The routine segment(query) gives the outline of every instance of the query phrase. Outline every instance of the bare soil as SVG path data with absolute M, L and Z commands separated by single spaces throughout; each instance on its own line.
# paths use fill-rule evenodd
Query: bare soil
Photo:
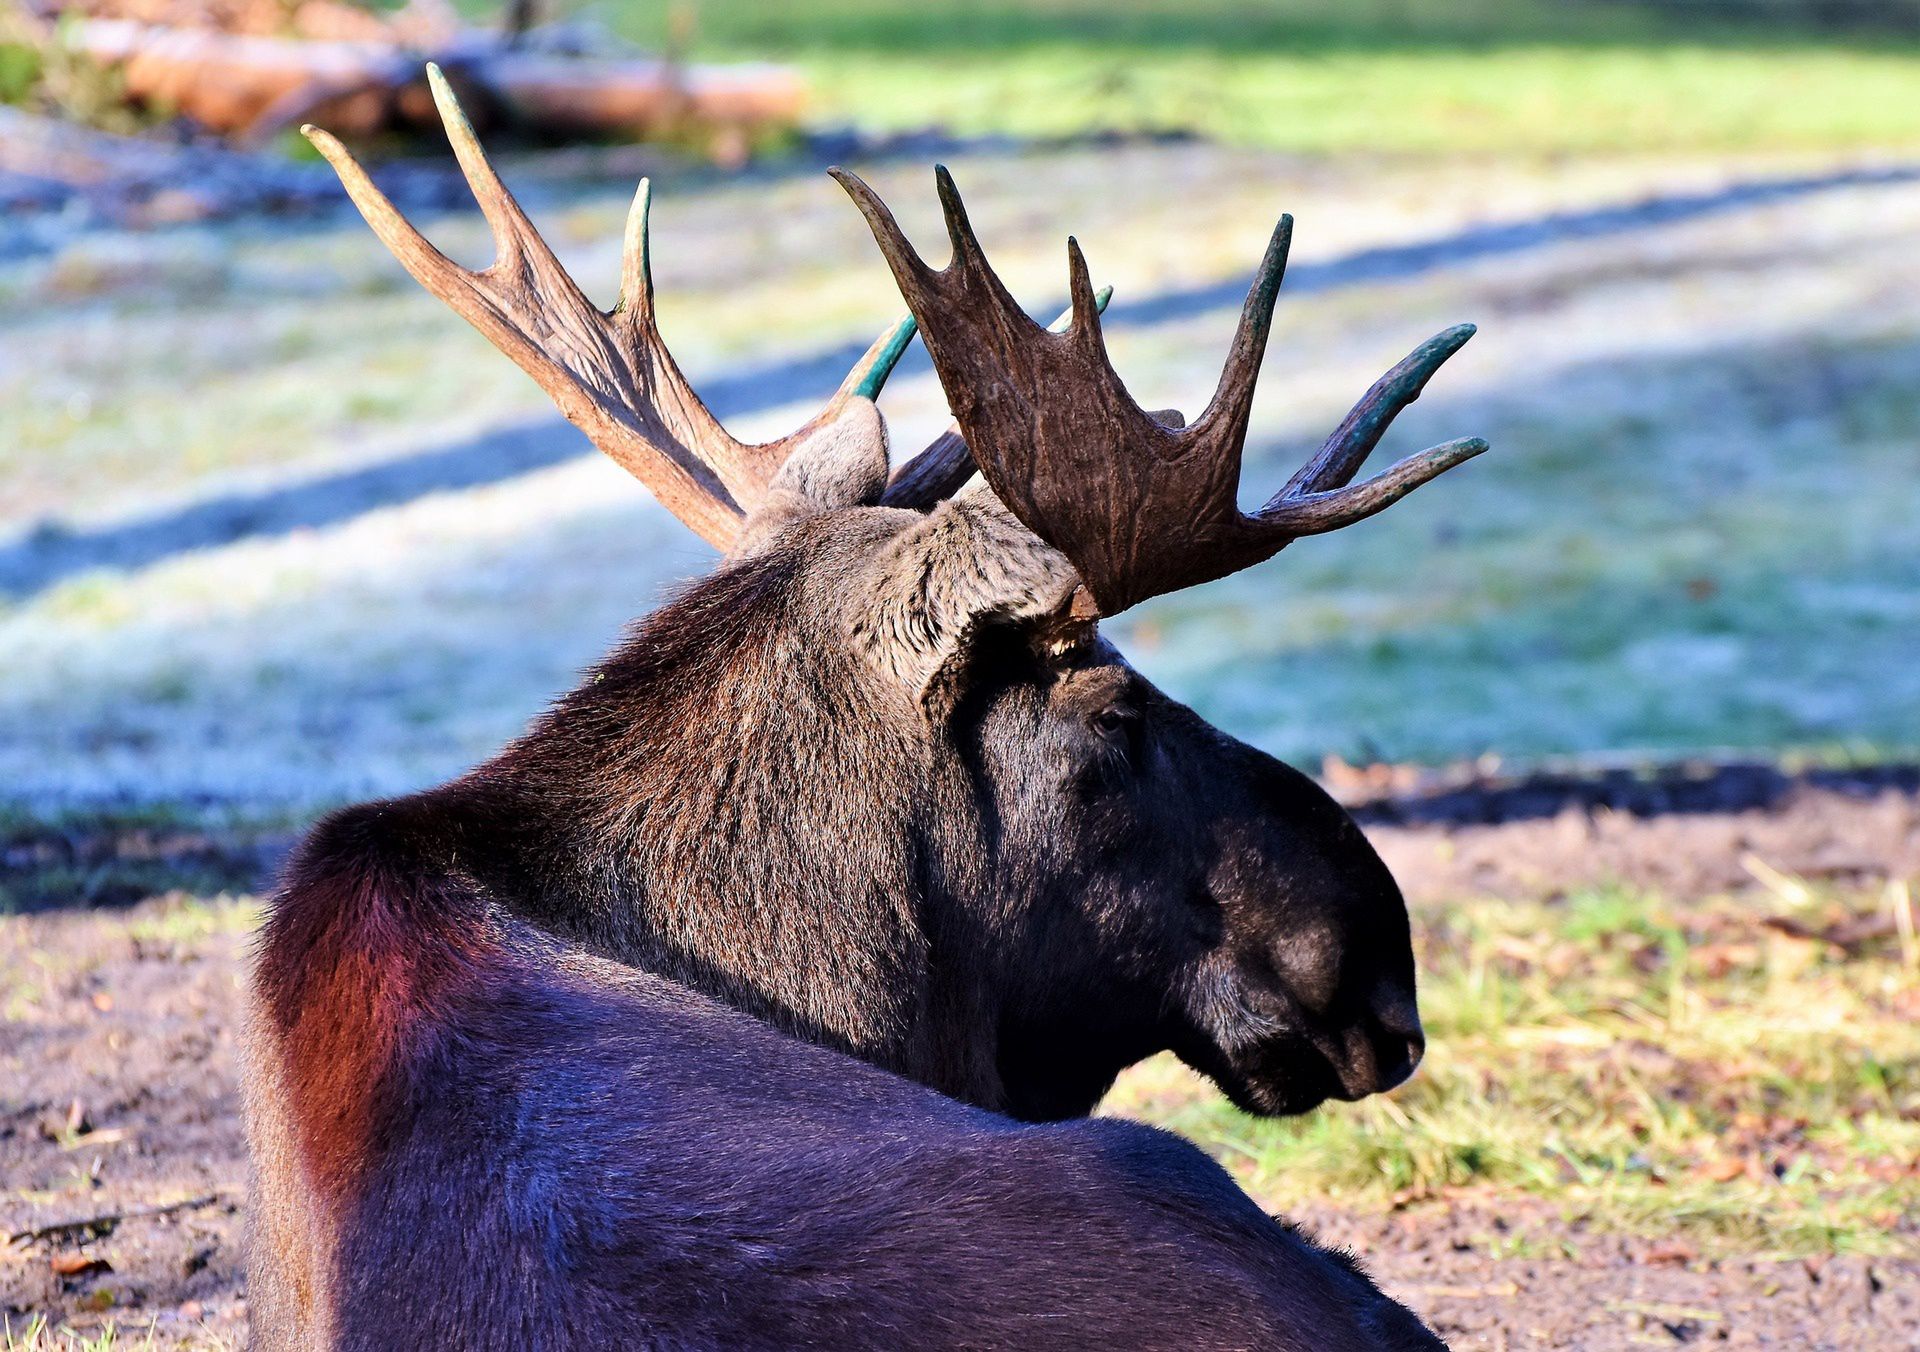
M 156 1329 L 155 1345 L 239 1345 L 247 1319 L 241 1267 L 245 1154 L 237 1114 L 237 1038 L 250 911 L 187 906 L 179 893 L 112 909 L 51 905 L 49 869 L 84 862 L 95 877 L 128 856 L 149 869 L 165 836 L 62 831 L 59 844 L 16 835 L 7 847 L 8 886 L 43 907 L 0 924 L 0 1029 L 0 1231 L 17 1238 L 0 1245 L 0 1309 L 18 1334 L 34 1313 L 81 1328 Z M 1905 770 L 1785 776 L 1763 767 L 1704 767 L 1641 775 L 1421 780 L 1396 771 L 1330 769 L 1329 778 L 1358 809 L 1415 903 L 1464 894 L 1526 896 L 1621 880 L 1685 897 L 1767 886 L 1767 879 L 1920 876 L 1920 778 Z M 1382 1284 L 1421 1311 L 1457 1348 L 1614 1348 L 1702 1343 L 1818 1349 L 1920 1349 L 1920 1261 L 1837 1256 L 1821 1260 L 1703 1259 L 1684 1241 L 1619 1236 L 1535 1201 L 1502 1198 L 1481 1189 L 1374 1213 L 1321 1209 L 1301 1218 L 1327 1239 L 1353 1247 Z M 185 866 L 262 867 L 282 842 L 242 841 L 220 848 L 182 832 Z

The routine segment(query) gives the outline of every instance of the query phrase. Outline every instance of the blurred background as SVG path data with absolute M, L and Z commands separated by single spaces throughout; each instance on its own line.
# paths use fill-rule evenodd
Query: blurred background
M 346 134 L 417 223 L 461 262 L 484 263 L 488 242 L 423 99 L 422 60 L 445 64 L 515 188 L 577 279 L 608 304 L 633 180 L 654 176 L 654 268 L 668 343 L 737 435 L 775 436 L 806 418 L 900 302 L 860 219 L 822 169 L 855 166 L 937 257 L 931 162 L 951 165 L 995 265 L 1037 316 L 1060 308 L 1069 231 L 1115 294 L 1107 325 L 1114 360 L 1143 406 L 1199 409 L 1211 391 L 1251 270 L 1280 211 L 1298 225 L 1249 445 L 1245 497 L 1264 500 L 1376 376 L 1433 331 L 1470 319 L 1481 331 L 1397 424 L 1384 456 L 1475 433 L 1494 450 L 1376 520 L 1125 616 L 1112 633 L 1147 674 L 1231 731 L 1315 772 L 1357 809 L 1415 900 L 1433 1052 L 1407 1090 L 1290 1124 L 1253 1124 L 1170 1064 L 1124 1080 L 1115 1107 L 1193 1134 L 1263 1198 L 1360 1247 L 1378 1277 L 1463 1346 L 1619 1346 L 1696 1340 L 1907 1349 L 1920 1322 L 1920 960 L 1909 881 L 1920 874 L 1920 3 L 1909 0 L 998 0 L 751 0 L 360 4 L 350 0 L 0 0 L 0 963 L 0 1167 L 6 1337 L 50 1347 L 115 1326 L 190 1344 L 238 1337 L 238 1135 L 231 1122 L 236 979 L 260 889 L 295 833 L 327 806 L 431 784 L 498 748 L 708 553 L 554 413 L 541 392 L 390 260 L 295 129 L 310 120 Z M 914 449 L 945 425 L 942 395 L 916 352 L 884 397 L 897 448 Z M 30 1233 L 63 1217 L 173 1206 L 118 1232 Z

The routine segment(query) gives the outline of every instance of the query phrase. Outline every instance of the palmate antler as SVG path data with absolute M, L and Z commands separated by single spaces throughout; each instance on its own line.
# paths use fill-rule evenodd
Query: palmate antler
M 913 320 L 902 320 L 875 342 L 819 415 L 787 437 L 757 446 L 730 436 L 691 388 L 661 340 L 655 318 L 646 238 L 650 188 L 643 179 L 626 221 L 620 300 L 612 312 L 600 312 L 575 284 L 493 170 L 439 68 L 428 66 L 431 89 L 457 157 L 492 232 L 497 258 L 479 273 L 454 264 L 408 223 L 334 136 L 310 126 L 302 130 L 335 168 L 352 200 L 383 242 L 421 284 L 469 321 L 534 378 L 595 445 L 647 485 L 677 518 L 723 552 L 734 544 L 745 516 L 762 500 L 776 473 L 799 446 L 845 420 L 860 420 L 856 435 L 884 437 L 872 400 L 913 334 Z
M 1355 486 L 1349 483 L 1392 420 L 1475 330 L 1466 324 L 1436 335 L 1377 382 L 1320 450 L 1265 507 L 1249 515 L 1239 511 L 1236 498 L 1251 401 L 1290 242 L 1291 217 L 1281 217 L 1251 290 L 1215 396 L 1191 427 L 1142 410 L 1130 397 L 1106 357 L 1095 295 L 1077 242 L 1068 241 L 1073 317 L 1062 333 L 1043 329 L 1026 315 L 987 264 L 949 173 L 935 171 L 954 255 L 946 269 L 930 269 L 907 242 L 887 207 L 859 178 L 831 170 L 863 212 L 921 331 L 972 457 L 996 494 L 1023 523 L 1073 562 L 1098 614 L 1112 615 L 1150 597 L 1209 581 L 1261 562 L 1301 536 L 1332 531 L 1380 511 L 1426 481 L 1486 449 L 1478 438 L 1459 439 L 1424 451 Z
M 1286 257 L 1292 221 L 1282 217 L 1247 302 L 1219 388 L 1204 415 L 1188 428 L 1175 415 L 1147 413 L 1132 401 L 1107 361 L 1098 318 L 1109 293 L 1095 293 L 1077 245 L 1069 241 L 1073 307 L 1051 330 L 1029 320 L 988 266 L 948 173 L 937 174 L 955 257 L 938 272 L 921 262 L 880 200 L 857 177 L 833 170 L 865 214 L 913 313 L 875 341 L 819 415 L 789 436 L 757 446 L 735 440 L 699 399 L 664 346 L 655 321 L 647 242 L 648 183 L 642 181 L 627 222 L 620 300 L 609 313 L 595 307 L 572 280 L 489 164 L 441 71 L 429 65 L 429 81 L 456 155 L 492 232 L 497 258 L 478 273 L 455 264 L 412 227 L 332 135 L 304 127 L 378 236 L 420 283 L 468 320 L 534 378 L 596 446 L 643 481 L 677 517 L 719 549 L 728 551 L 788 460 L 816 436 L 885 452 L 885 431 L 873 400 L 919 325 L 956 418 L 956 427 L 894 473 L 879 501 L 924 510 L 956 490 L 976 466 L 1014 515 L 1072 562 L 1084 582 L 1078 612 L 1112 615 L 1146 598 L 1220 577 L 1263 560 L 1300 536 L 1333 530 L 1381 510 L 1417 486 L 1486 448 L 1479 439 L 1461 439 L 1427 450 L 1356 486 L 1349 483 L 1394 417 L 1474 331 L 1466 324 L 1432 338 L 1377 382 L 1320 450 L 1265 507 L 1250 515 L 1238 511 L 1236 494 L 1253 390 Z

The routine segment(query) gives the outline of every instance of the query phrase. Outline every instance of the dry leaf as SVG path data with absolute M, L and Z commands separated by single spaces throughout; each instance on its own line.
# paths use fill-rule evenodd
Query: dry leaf
M 1642 1255 L 1642 1262 L 1651 1266 L 1684 1266 L 1696 1260 L 1698 1256 L 1697 1249 L 1682 1240 L 1674 1239 L 1653 1243 Z
M 54 1275 L 64 1278 L 76 1278 L 92 1276 L 113 1271 L 111 1264 L 105 1259 L 76 1252 L 55 1254 L 49 1262 Z

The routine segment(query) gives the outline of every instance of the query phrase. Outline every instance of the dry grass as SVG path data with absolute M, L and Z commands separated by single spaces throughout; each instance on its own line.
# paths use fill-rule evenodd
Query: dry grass
M 115 1323 L 110 1322 L 97 1329 L 77 1330 L 64 1325 L 52 1325 L 43 1316 L 34 1316 L 17 1330 L 10 1321 L 0 1324 L 0 1348 L 7 1352 L 143 1352 L 154 1345 L 154 1330 L 150 1322 L 148 1328 L 123 1330 Z

